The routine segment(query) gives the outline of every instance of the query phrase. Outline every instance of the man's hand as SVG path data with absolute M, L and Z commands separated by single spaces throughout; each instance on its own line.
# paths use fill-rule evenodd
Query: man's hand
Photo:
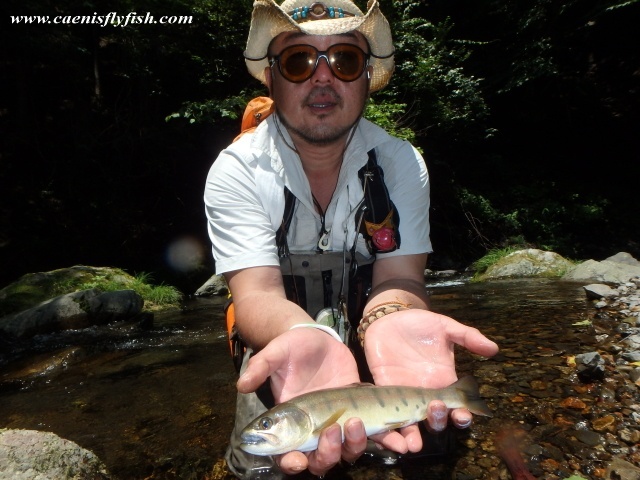
M 443 388 L 457 381 L 454 358 L 454 344 L 460 345 L 473 353 L 489 357 L 498 353 L 498 346 L 474 328 L 466 326 L 448 317 L 420 309 L 411 309 L 390 314 L 373 322 L 367 330 L 365 337 L 365 352 L 368 365 L 376 385 L 408 385 L 426 388 Z M 448 420 L 448 410 L 442 401 L 430 402 L 427 420 L 427 427 L 435 431 L 441 431 L 446 427 Z M 401 430 L 408 451 L 419 451 L 422 447 L 422 440 L 416 424 Z M 466 409 L 456 409 L 451 412 L 452 423 L 459 428 L 469 427 L 473 415 Z M 399 452 L 398 447 L 402 443 L 397 432 L 390 432 L 375 437 L 376 441 Z
M 270 377 L 272 390 L 276 404 L 307 392 L 352 384 L 360 381 L 356 363 L 349 349 L 326 333 L 315 329 L 303 328 L 289 331 L 275 338 L 263 349 L 250 359 L 246 370 L 237 383 L 238 390 L 242 393 L 253 392 Z M 350 419 L 345 424 L 345 441 L 343 445 L 340 427 L 336 424 L 325 429 L 320 436 L 318 449 L 308 453 L 291 452 L 281 456 L 276 460 L 285 474 L 295 474 L 307 469 L 314 475 L 322 476 L 342 459 L 349 462 L 354 461 L 365 451 L 367 440 L 362 422 L 357 419 Z

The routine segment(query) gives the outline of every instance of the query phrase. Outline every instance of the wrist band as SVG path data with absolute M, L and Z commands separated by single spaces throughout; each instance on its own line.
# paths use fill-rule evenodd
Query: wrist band
M 289 330 L 292 330 L 296 328 L 313 328 L 321 330 L 326 333 L 330 335 L 335 339 L 341 343 L 344 343 L 336 331 L 330 327 L 316 323 L 300 323 L 302 324 L 297 324 L 290 327 Z
M 396 301 L 391 301 L 380 304 L 374 307 L 367 312 L 360 321 L 357 330 L 358 339 L 362 347 L 364 347 L 364 339 L 366 331 L 371 324 L 378 319 L 386 315 L 400 311 L 410 309 L 411 305 Z

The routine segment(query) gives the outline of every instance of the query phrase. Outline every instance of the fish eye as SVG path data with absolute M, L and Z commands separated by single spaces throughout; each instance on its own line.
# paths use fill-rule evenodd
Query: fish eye
M 259 423 L 261 428 L 262 429 L 266 430 L 270 429 L 273 425 L 273 420 L 269 417 L 265 417 L 261 419 Z

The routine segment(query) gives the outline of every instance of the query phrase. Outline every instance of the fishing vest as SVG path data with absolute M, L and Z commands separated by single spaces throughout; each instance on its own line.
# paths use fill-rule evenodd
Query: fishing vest
M 356 238 L 361 233 L 371 257 L 366 257 L 356 251 L 356 243 L 342 251 L 324 251 L 319 248 L 316 252 L 304 253 L 290 253 L 287 242 L 287 236 L 294 214 L 296 198 L 288 188 L 284 187 L 284 211 L 282 220 L 276 232 L 276 242 L 285 291 L 288 299 L 301 307 L 318 322 L 335 329 L 346 345 L 352 349 L 357 358 L 364 355 L 356 336 L 356 329 L 371 290 L 373 265 L 377 253 L 391 252 L 400 247 L 399 214 L 389 195 L 384 179 L 384 173 L 377 161 L 375 149 L 368 151 L 368 162 L 357 172 L 363 191 L 363 198 L 354 215 Z M 243 120 L 241 133 L 234 141 L 254 129 L 274 111 L 273 103 L 268 97 L 258 97 L 248 104 Z M 231 297 L 225 307 L 231 352 L 235 366 L 239 372 L 245 348 L 235 326 L 233 305 Z
M 357 252 L 355 244 L 340 251 L 331 252 L 320 250 L 303 254 L 290 252 L 287 243 L 287 235 L 294 213 L 296 198 L 287 187 L 284 188 L 285 206 L 281 225 L 276 233 L 276 241 L 287 299 L 297 304 L 319 323 L 333 327 L 349 347 L 356 342 L 354 333 L 371 289 L 372 267 L 376 253 L 392 251 L 400 247 L 399 216 L 385 185 L 383 172 L 377 162 L 375 149 L 368 151 L 368 162 L 358 173 L 363 189 L 363 199 L 354 216 L 356 231 L 362 235 L 371 254 L 369 258 Z

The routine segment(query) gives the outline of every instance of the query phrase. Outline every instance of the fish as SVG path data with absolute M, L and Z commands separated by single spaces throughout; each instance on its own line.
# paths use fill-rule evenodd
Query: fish
M 320 432 L 331 424 L 338 423 L 342 427 L 344 440 L 344 422 L 350 418 L 356 417 L 362 419 L 367 436 L 394 430 L 424 420 L 427 416 L 427 406 L 433 400 L 441 400 L 450 408 L 468 408 L 474 415 L 493 416 L 485 401 L 480 398 L 477 381 L 473 376 L 465 376 L 446 388 L 436 389 L 402 386 L 377 386 L 370 384 L 358 384 L 306 393 L 279 404 L 255 418 L 242 430 L 240 448 L 248 453 L 261 456 L 282 454 L 295 450 L 305 452 L 317 449 Z

